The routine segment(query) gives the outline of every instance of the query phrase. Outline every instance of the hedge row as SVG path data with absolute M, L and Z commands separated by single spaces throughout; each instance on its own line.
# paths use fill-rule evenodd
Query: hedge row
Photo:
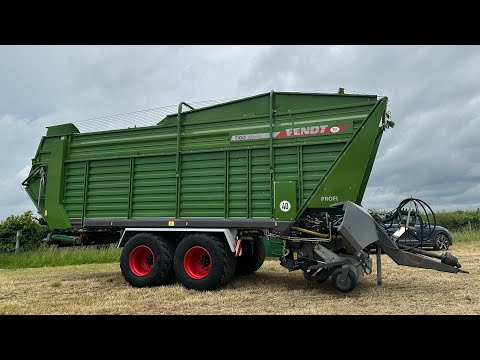
M 437 224 L 445 227 L 451 231 L 456 231 L 468 229 L 473 229 L 480 230 L 480 211 L 478 208 L 477 210 L 463 211 L 464 210 L 448 211 L 440 211 L 435 214 L 437 219 Z
M 15 246 L 17 230 L 20 230 L 20 249 L 23 251 L 37 249 L 42 243 L 42 239 L 46 237 L 48 230 L 46 226 L 42 225 L 36 220 L 33 218 L 31 210 L 21 215 L 11 215 L 4 220 L 0 222 L 0 252 L 12 252 L 15 250 Z

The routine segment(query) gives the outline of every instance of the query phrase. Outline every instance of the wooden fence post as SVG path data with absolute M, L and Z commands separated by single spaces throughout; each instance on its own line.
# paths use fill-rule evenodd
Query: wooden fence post
M 20 230 L 17 230 L 16 239 L 15 249 L 15 253 L 17 253 L 19 251 L 20 245 L 20 234 L 21 234 Z
M 471 232 L 472 228 L 470 220 L 468 220 L 468 228 Z

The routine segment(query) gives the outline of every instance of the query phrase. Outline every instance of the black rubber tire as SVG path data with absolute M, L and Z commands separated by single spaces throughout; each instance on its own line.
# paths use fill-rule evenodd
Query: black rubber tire
M 228 282 L 233 275 L 235 262 L 230 255 L 230 251 L 225 242 L 212 236 L 197 233 L 188 235 L 179 243 L 175 252 L 174 259 L 174 270 L 178 282 L 187 288 L 192 289 L 205 291 L 217 289 Z M 203 279 L 195 279 L 189 276 L 185 270 L 184 261 L 185 254 L 194 246 L 199 246 L 207 250 L 211 258 L 211 268 L 208 274 Z
M 305 271 L 304 274 L 305 279 L 309 280 L 310 281 L 315 281 L 318 283 L 323 283 L 330 277 L 331 271 L 326 269 L 323 269 L 315 276 L 314 277 L 310 274 Z
M 228 268 L 228 272 L 225 276 L 223 280 L 221 285 L 224 285 L 230 281 L 234 276 L 236 271 L 236 267 L 238 262 L 238 259 L 232 251 L 231 252 L 228 246 L 226 247 L 227 255 L 227 260 L 229 263 Z
M 435 235 L 434 242 L 434 250 L 448 250 L 449 246 L 448 236 L 446 234 L 442 233 L 439 233 Z M 446 247 L 442 248 L 440 244 L 440 240 L 441 242 L 444 238 L 446 241 Z
M 342 268 L 340 267 L 338 268 L 337 268 L 333 271 L 331 276 L 332 282 L 333 287 L 341 292 L 346 293 L 350 292 L 356 287 L 357 283 L 357 278 L 354 272 L 350 269 L 348 271 L 346 284 L 342 284 L 337 281 L 338 278 L 342 272 Z
M 136 287 L 149 287 L 159 285 L 163 285 L 171 283 L 174 279 L 173 265 L 174 247 L 166 240 L 159 236 L 145 233 L 140 233 L 135 235 L 127 242 L 123 248 L 120 260 L 120 266 L 122 274 L 127 282 Z M 152 270 L 146 276 L 138 276 L 132 272 L 129 263 L 130 254 L 138 245 L 143 245 L 149 247 L 152 251 L 154 255 L 154 261 Z
M 176 278 L 173 265 L 174 256 L 178 243 L 174 240 L 169 239 L 165 239 L 165 243 L 168 247 L 171 260 L 171 267 L 169 273 L 168 278 L 166 279 L 164 284 L 172 284 L 176 282 Z
M 252 244 L 250 241 L 246 241 L 242 242 L 242 255 L 237 258 L 237 265 L 235 273 L 237 275 L 248 275 L 253 273 L 259 269 L 263 264 L 266 256 L 264 243 L 261 238 L 259 240 L 258 238 L 253 241 L 253 250 L 252 248 Z

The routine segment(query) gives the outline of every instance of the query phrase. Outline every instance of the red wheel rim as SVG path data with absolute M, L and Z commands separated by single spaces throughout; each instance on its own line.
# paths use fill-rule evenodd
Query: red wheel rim
M 130 255 L 129 260 L 129 266 L 131 270 L 135 275 L 140 276 L 145 276 L 150 273 L 153 268 L 154 260 L 154 255 L 152 250 L 148 247 L 144 245 L 140 245 L 133 249 Z
M 210 271 L 212 266 L 212 262 L 211 257 L 208 251 L 204 248 L 199 246 L 195 246 L 188 250 L 184 257 L 184 267 L 186 272 L 191 278 L 196 279 L 202 279 L 207 276 Z

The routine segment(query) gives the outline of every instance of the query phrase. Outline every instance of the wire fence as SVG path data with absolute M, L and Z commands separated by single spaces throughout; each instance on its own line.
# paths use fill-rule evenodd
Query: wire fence
M 178 112 L 178 104 L 139 110 L 130 112 L 92 118 L 72 122 L 82 133 L 112 130 L 126 128 L 130 128 L 150 126 L 157 124 L 168 115 Z M 239 96 L 235 97 L 188 102 L 191 105 L 196 109 L 217 105 L 221 103 L 238 100 L 248 96 Z M 337 93 L 338 89 L 324 89 L 320 90 L 310 90 L 301 93 Z M 367 95 L 365 94 L 344 88 L 345 94 Z M 188 112 L 187 108 L 184 112 Z
M 73 123 L 82 133 L 87 132 L 92 132 L 112 130 L 126 128 L 142 127 L 155 125 L 168 115 L 176 113 L 178 109 L 178 104 L 177 104 L 153 108 L 106 116 L 91 118 L 77 121 L 73 121 Z M 195 109 L 216 105 L 225 102 L 237 100 L 243 98 L 243 97 L 236 97 L 208 100 L 189 102 Z M 188 108 L 183 111 L 188 112 Z

